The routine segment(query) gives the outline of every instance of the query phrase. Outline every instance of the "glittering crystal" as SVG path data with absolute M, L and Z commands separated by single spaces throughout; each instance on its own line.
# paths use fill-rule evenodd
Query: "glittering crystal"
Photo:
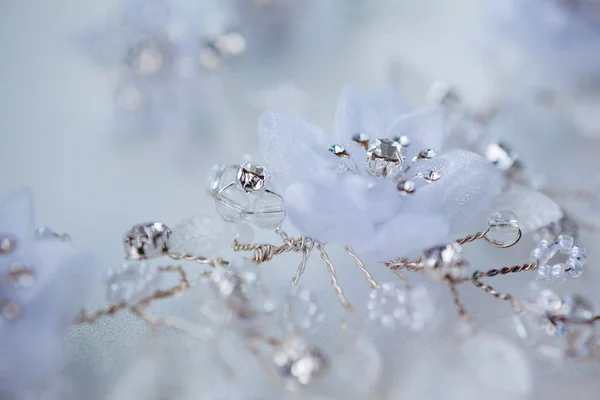
M 320 349 L 309 344 L 304 339 L 294 336 L 283 341 L 276 349 L 273 355 L 273 362 L 280 376 L 285 379 L 291 379 L 293 383 L 297 383 L 301 385 L 307 385 L 322 375 L 328 368 L 329 362 L 326 356 L 322 353 Z
M 231 229 L 232 228 L 219 217 L 195 216 L 182 221 L 173 228 L 169 243 L 169 247 L 172 252 L 200 255 L 211 258 L 215 258 L 222 254 L 223 250 L 231 245 L 233 239 Z M 250 241 L 245 241 L 242 243 L 247 243 Z
M 249 200 L 245 191 L 233 185 L 220 191 L 220 192 L 215 199 L 215 205 L 216 211 L 225 221 L 232 222 L 238 222 L 244 219 L 249 208 Z
M 141 260 L 149 258 L 159 257 L 168 251 L 168 241 L 171 234 L 170 229 L 160 222 L 152 222 L 135 225 L 125 234 L 124 241 L 124 245 L 127 258 Z
M 565 265 L 563 264 L 556 264 L 551 267 L 551 269 L 550 276 L 552 281 L 556 283 L 561 283 L 565 282 L 566 278 Z
M 321 310 L 315 296 L 311 290 L 298 286 L 293 286 L 286 298 L 286 302 L 283 309 L 283 323 L 286 331 L 297 333 L 308 331 L 315 327 L 319 322 L 323 321 L 325 316 Z
M 120 268 L 108 271 L 106 280 L 107 290 L 106 296 L 108 301 L 114 304 L 125 303 L 129 305 L 135 305 L 152 294 L 158 287 L 161 281 L 161 276 L 157 267 L 146 262 L 136 261 L 124 262 Z
M 543 264 L 538 265 L 537 270 L 537 279 L 544 281 L 549 281 L 551 278 L 551 267 L 545 263 Z
M 453 243 L 447 245 L 435 246 L 425 250 L 422 254 L 421 261 L 427 273 L 433 278 L 440 281 L 447 278 L 454 279 L 458 279 L 465 276 L 467 263 L 462 254 L 462 247 L 457 243 Z
M 530 262 L 532 262 L 532 263 L 540 260 L 541 258 L 541 253 L 542 255 L 541 249 L 540 249 L 536 247 L 535 250 L 534 248 L 530 254 Z
M 507 171 L 514 167 L 518 165 L 517 156 L 506 144 L 502 143 L 492 143 L 487 146 L 485 153 L 487 160 L 491 163 L 496 166 L 503 171 Z
M 403 135 L 399 136 L 397 136 L 393 138 L 393 141 L 397 142 L 399 144 L 404 147 L 406 147 L 410 146 L 411 142 L 411 141 L 407 136 Z
M 546 289 L 540 291 L 536 299 L 535 298 L 536 305 L 541 310 L 545 312 L 554 313 L 560 310 L 563 304 L 562 300 L 558 294 L 551 290 Z
M 12 252 L 16 248 L 17 242 L 16 238 L 13 237 L 8 235 L 2 234 L 4 235 L 0 235 L 0 255 L 4 255 Z
M 559 235 L 558 239 L 557 240 L 557 247 L 558 251 L 564 254 L 570 254 L 573 246 L 574 241 L 573 237 L 566 235 Z
M 349 157 L 349 153 L 345 150 L 345 148 L 340 145 L 336 144 L 335 144 L 331 146 L 330 146 L 328 150 L 335 155 L 339 157 Z
M 396 141 L 388 139 L 378 139 L 367 149 L 367 155 L 365 164 L 365 168 L 368 173 L 375 176 L 388 178 L 394 180 L 399 178 L 402 172 L 407 155 L 406 148 L 401 145 Z
M 384 283 L 370 293 L 367 303 L 367 319 L 376 323 L 387 329 L 391 329 L 406 328 L 414 332 L 422 331 L 431 326 L 435 319 L 436 311 L 436 307 L 435 300 L 430 291 L 423 286 L 418 286 L 409 288 L 405 287 L 400 287 L 394 283 Z
M 575 259 L 579 260 L 582 265 L 586 265 L 588 260 L 586 249 L 578 246 L 573 246 L 571 250 L 571 257 L 575 258 Z
M 423 178 L 425 181 L 429 183 L 434 182 L 440 179 L 442 175 L 435 171 L 428 171 L 424 174 Z
M 251 163 L 244 163 L 239 168 L 236 175 L 238 187 L 248 193 L 261 193 L 265 191 L 268 178 L 268 173 L 265 167 Z
M 273 193 L 264 193 L 256 199 L 252 205 L 251 210 L 253 214 L 251 218 L 252 222 L 256 227 L 266 229 L 273 229 L 279 227 L 285 219 L 286 214 L 283 199 L 279 196 Z
M 354 135 L 353 134 L 352 140 L 362 146 L 366 148 L 368 148 L 370 139 L 368 135 L 364 133 L 358 133 Z
M 519 232 L 519 223 L 515 214 L 508 210 L 502 210 L 492 214 L 488 220 L 488 226 L 489 230 L 486 234 L 486 238 L 498 245 L 504 246 L 514 242 L 518 238 Z
M 416 189 L 416 185 L 414 181 L 410 180 L 402 180 L 398 182 L 397 188 L 401 193 L 406 194 L 410 194 L 414 193 Z
M 437 153 L 434 150 L 430 149 L 424 149 L 419 153 L 417 157 L 420 159 L 431 159 L 435 157 L 436 157 Z
M 11 301 L 4 300 L 0 300 L 0 311 L 2 316 L 7 320 L 13 320 L 20 316 L 21 311 L 20 307 L 15 303 Z
M 569 258 L 566 262 L 566 269 L 568 273 L 569 273 L 571 277 L 576 278 L 580 277 L 583 273 L 584 271 L 584 267 L 581 263 L 581 262 L 576 259 L 572 258 Z

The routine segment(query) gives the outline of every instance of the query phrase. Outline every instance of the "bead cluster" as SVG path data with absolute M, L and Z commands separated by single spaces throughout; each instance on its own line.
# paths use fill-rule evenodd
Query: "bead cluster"
M 268 171 L 261 165 L 250 163 L 245 163 L 238 167 L 228 166 L 215 166 L 211 172 L 209 179 L 209 188 L 215 199 L 216 212 L 227 222 L 240 222 L 248 220 L 258 228 L 267 229 L 273 229 L 279 227 L 284 220 L 286 215 L 283 198 L 268 188 L 270 184 Z M 235 177 L 233 181 L 226 181 L 230 176 L 233 168 L 235 168 Z
M 567 273 L 574 278 L 580 277 L 583 273 L 585 264 L 587 263 L 587 254 L 585 249 L 574 245 L 574 241 L 573 237 L 565 235 L 559 235 L 556 241 L 548 239 L 543 239 L 538 242 L 537 246 L 531 253 L 531 261 L 538 263 L 537 270 L 539 280 L 561 283 L 565 281 Z M 558 253 L 564 254 L 568 256 L 566 262 L 550 265 L 549 261 Z

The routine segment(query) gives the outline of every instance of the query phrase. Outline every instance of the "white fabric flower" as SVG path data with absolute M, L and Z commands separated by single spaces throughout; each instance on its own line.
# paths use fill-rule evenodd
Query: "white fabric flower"
M 0 393 L 18 391 L 43 385 L 58 373 L 63 363 L 62 340 L 64 330 L 72 324 L 83 305 L 92 273 L 90 256 L 76 249 L 68 242 L 55 239 L 40 239 L 35 237 L 33 227 L 33 204 L 31 194 L 27 189 L 0 200 L 0 240 L 6 239 L 0 257 Z
M 433 108 L 410 113 L 392 90 L 385 90 L 373 96 L 365 96 L 348 87 L 343 92 L 338 104 L 333 139 L 327 139 L 321 129 L 297 118 L 267 112 L 262 115 L 259 125 L 260 147 L 275 184 L 282 190 L 290 220 L 304 234 L 320 241 L 352 246 L 358 254 L 370 260 L 381 261 L 406 254 L 411 251 L 451 240 L 451 233 L 471 216 L 486 208 L 500 186 L 500 176 L 483 158 L 471 152 L 460 150 L 448 151 L 430 160 L 419 161 L 410 171 L 410 176 L 423 171 L 434 170 L 443 176 L 437 181 L 419 188 L 412 195 L 404 196 L 397 189 L 394 181 L 369 175 L 363 168 L 365 149 L 352 141 L 352 136 L 360 132 L 365 133 L 372 139 L 406 135 L 411 141 L 408 151 L 408 160 L 425 148 L 440 150 L 444 137 L 444 114 L 441 109 Z M 352 155 L 358 167 L 357 173 L 339 172 L 339 163 L 345 161 L 327 150 L 332 143 L 341 145 Z

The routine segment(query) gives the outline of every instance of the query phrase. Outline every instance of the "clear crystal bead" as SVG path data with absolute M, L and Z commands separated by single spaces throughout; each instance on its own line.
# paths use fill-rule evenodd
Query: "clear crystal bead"
M 238 168 L 236 176 L 237 181 L 236 181 L 239 188 L 248 193 L 255 193 L 257 194 L 262 193 L 266 190 L 266 186 L 268 179 L 268 173 L 265 167 L 260 165 L 248 162 L 243 164 Z
M 535 301 L 536 305 L 541 311 L 545 312 L 554 313 L 561 309 L 563 302 L 560 296 L 551 290 L 546 289 L 540 291 Z
M 307 385 L 322 375 L 327 369 L 329 365 L 328 358 L 322 353 L 320 349 L 307 343 L 305 340 L 297 336 L 293 336 L 284 340 L 275 350 L 273 354 L 273 362 L 279 374 L 283 379 L 292 380 L 291 384 Z
M 406 147 L 410 146 L 411 142 L 411 141 L 407 136 L 403 135 L 399 136 L 397 136 L 393 138 L 393 142 L 394 141 L 400 144 L 401 146 Z
M 356 133 L 358 134 L 353 135 L 352 140 L 356 143 L 366 148 L 368 148 L 370 139 L 368 135 L 365 133 Z
M 552 281 L 556 283 L 562 283 L 566 281 L 566 277 L 565 266 L 564 264 L 556 264 L 551 267 L 551 269 L 550 276 Z
M 256 227 L 264 229 L 273 229 L 279 227 L 285 219 L 286 214 L 283 199 L 279 196 L 275 194 L 266 192 L 255 200 L 251 207 L 252 215 L 251 220 Z
M 294 285 L 286 297 L 286 301 L 283 310 L 283 323 L 286 331 L 298 333 L 312 330 L 317 324 L 323 321 L 325 316 L 318 304 L 315 296 L 311 290 Z
M 418 158 L 421 159 L 431 159 L 435 157 L 436 157 L 437 153 L 432 149 L 424 149 L 418 154 Z
M 517 239 L 519 234 L 519 223 L 515 214 L 507 209 L 493 213 L 488 220 L 488 226 L 489 230 L 486 234 L 486 238 L 498 245 L 508 245 Z
M 349 153 L 347 152 L 343 146 L 336 144 L 332 145 L 331 145 L 328 150 L 335 155 L 339 157 L 349 157 Z
M 572 296 L 567 296 L 564 300 L 565 307 L 560 314 L 565 317 L 570 321 L 567 325 L 566 330 L 566 337 L 565 339 L 567 347 L 567 357 L 582 357 L 588 354 L 595 338 L 595 324 L 593 323 L 594 311 L 593 306 L 586 298 L 576 295 Z
M 541 249 L 536 247 L 536 248 L 533 249 L 530 255 L 530 262 L 534 263 L 535 262 L 539 261 L 541 259 L 542 251 Z
M 588 260 L 586 249 L 578 246 L 573 246 L 571 250 L 571 255 L 570 257 L 577 259 L 582 265 L 586 265 Z
M 516 166 L 518 158 L 516 154 L 506 144 L 502 143 L 492 143 L 487 146 L 485 153 L 487 160 L 498 168 L 503 171 L 507 171 Z
M 537 268 L 537 279 L 544 281 L 549 281 L 551 278 L 551 268 L 549 265 L 545 264 L 539 264 Z
M 379 177 L 383 177 L 394 180 L 398 179 L 401 175 L 407 155 L 406 148 L 396 141 L 388 139 L 377 139 L 368 149 L 365 164 L 365 169 L 370 174 Z
M 125 303 L 130 306 L 135 305 L 152 294 L 158 287 L 161 281 L 161 276 L 157 267 L 146 262 L 136 261 L 130 261 L 124 263 L 120 268 L 108 271 L 106 280 L 107 290 L 107 300 L 114 304 Z
M 564 254 L 570 254 L 572 249 L 574 240 L 573 237 L 566 235 L 559 235 L 557 241 L 557 247 L 558 251 Z
M 416 189 L 416 185 L 414 181 L 410 180 L 402 180 L 398 182 L 397 189 L 403 194 L 410 194 L 414 193 Z
M 168 244 L 171 231 L 167 226 L 159 222 L 152 222 L 148 223 L 134 225 L 125 235 L 124 240 L 124 247 L 127 259 L 141 260 L 158 257 L 169 251 Z
M 167 48 L 164 44 L 152 39 L 145 39 L 130 49 L 127 57 L 127 61 L 133 73 L 141 77 L 148 77 L 156 75 L 169 66 L 169 57 L 167 53 Z
M 246 192 L 236 186 L 232 185 L 220 191 L 220 192 L 215 199 L 215 205 L 216 211 L 225 221 L 232 222 L 238 222 L 245 219 L 249 206 L 249 200 Z
M 566 269 L 572 278 L 577 278 L 584 274 L 584 267 L 581 263 L 581 262 L 576 259 L 572 258 L 569 258 L 566 262 Z
M 171 237 L 169 243 L 170 250 L 174 252 L 205 256 L 210 258 L 219 256 L 225 248 L 231 244 L 233 238 L 225 223 L 219 217 L 197 216 L 184 220 L 173 228 Z
M 440 179 L 442 175 L 437 172 L 431 170 L 424 173 L 423 179 L 428 183 L 434 182 Z
M 462 254 L 462 247 L 457 243 L 452 243 L 447 245 L 437 246 L 424 250 L 421 257 L 421 262 L 425 268 L 425 272 L 433 278 L 437 280 L 441 281 L 447 278 L 455 279 L 459 279 L 465 276 L 467 263 Z

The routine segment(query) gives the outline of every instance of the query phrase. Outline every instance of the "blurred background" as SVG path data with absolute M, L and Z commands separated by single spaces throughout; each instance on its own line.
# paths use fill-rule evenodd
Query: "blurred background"
M 157 220 L 171 225 L 189 216 L 213 212 L 213 201 L 206 193 L 206 175 L 212 164 L 261 159 L 257 142 L 257 119 L 263 109 L 272 108 L 301 116 L 331 131 L 338 93 L 346 82 L 368 90 L 392 85 L 412 108 L 425 105 L 430 84 L 440 80 L 456 88 L 466 109 L 478 112 L 500 108 L 489 131 L 517 148 L 532 169 L 541 174 L 557 188 L 593 185 L 598 170 L 600 145 L 597 139 L 597 63 L 582 57 L 580 64 L 592 64 L 588 71 L 555 68 L 562 52 L 533 53 L 550 42 L 524 13 L 506 22 L 498 1 L 470 0 L 214 0 L 164 0 L 157 9 L 146 9 L 146 1 L 0 0 L 0 172 L 0 195 L 26 186 L 32 188 L 36 199 L 36 222 L 72 236 L 75 243 L 94 252 L 100 273 L 122 262 L 121 235 L 134 223 Z M 145 337 L 144 324 L 126 316 L 70 331 L 67 339 L 71 360 L 67 371 L 78 378 L 80 399 L 106 398 L 117 379 L 129 368 L 128 356 L 145 352 L 133 346 Z M 565 372 L 545 371 L 515 398 L 559 398 L 566 393 L 579 393 L 582 398 L 594 398 L 599 385 L 590 378 L 599 370 L 576 370 L 560 381 Z M 509 314 L 501 305 L 472 290 L 465 290 L 465 300 L 477 317 L 493 331 L 503 331 Z M 525 259 L 533 245 L 532 239 L 509 255 L 474 250 L 473 261 L 502 266 Z M 450 324 L 443 333 L 423 344 L 397 341 L 398 351 L 408 361 L 427 349 L 444 348 L 453 329 Z M 283 293 L 296 261 L 290 258 L 265 268 L 265 279 L 273 290 Z M 308 270 L 305 285 L 314 288 L 327 305 L 336 302 L 322 265 Z M 339 271 L 350 298 L 360 298 L 367 290 L 357 271 Z M 598 272 L 591 270 L 585 281 L 568 284 L 598 301 Z M 404 398 L 478 398 L 466 396 L 429 397 L 424 383 L 403 391 Z M 538 96 L 548 92 L 562 99 L 563 108 L 544 107 Z M 598 236 L 591 232 L 581 238 L 590 251 L 590 260 L 600 255 L 594 246 Z M 589 46 L 580 50 L 596 58 L 597 37 L 585 33 Z M 539 43 L 509 36 L 528 26 Z M 103 288 L 99 285 L 89 301 L 91 308 L 103 303 Z M 521 290 L 524 282 L 507 278 L 506 287 Z M 580 211 L 590 221 L 600 221 L 596 212 Z M 573 76 L 585 75 L 587 83 L 572 83 Z M 535 14 L 532 0 L 522 9 Z M 582 84 L 590 93 L 579 95 Z M 246 397 L 197 397 L 239 399 Z

